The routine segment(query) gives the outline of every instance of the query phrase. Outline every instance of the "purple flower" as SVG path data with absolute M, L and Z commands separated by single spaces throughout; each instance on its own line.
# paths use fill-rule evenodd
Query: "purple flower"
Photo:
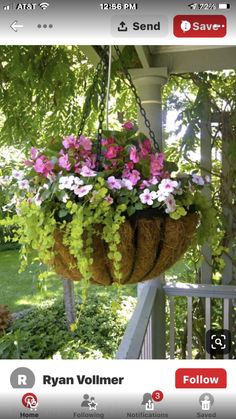
M 97 175 L 97 173 L 89 168 L 88 166 L 84 165 L 81 170 L 80 173 L 81 176 L 86 177 L 93 177 Z
M 143 192 L 144 193 L 140 194 L 140 199 L 143 204 L 152 205 L 153 205 L 153 200 L 157 198 L 156 192 L 152 191 L 151 193 L 150 191 L 147 187 Z
M 202 176 L 195 174 L 193 174 L 192 177 L 192 182 L 201 186 L 205 185 L 204 184 L 204 180 Z
M 109 189 L 117 189 L 117 190 L 121 189 L 122 185 L 122 181 L 120 179 L 116 179 L 114 176 L 110 176 L 109 178 L 108 176 L 107 182 Z
M 74 188 L 74 192 L 78 197 L 82 197 L 86 195 L 90 192 L 93 187 L 93 185 L 86 185 L 82 186 Z

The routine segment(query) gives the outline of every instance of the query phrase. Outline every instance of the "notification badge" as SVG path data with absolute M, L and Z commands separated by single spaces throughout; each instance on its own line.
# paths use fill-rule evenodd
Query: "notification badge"
M 225 16 L 221 15 L 178 15 L 174 17 L 173 26 L 173 31 L 175 36 L 179 38 L 222 38 L 226 36 L 227 32 L 227 21 Z

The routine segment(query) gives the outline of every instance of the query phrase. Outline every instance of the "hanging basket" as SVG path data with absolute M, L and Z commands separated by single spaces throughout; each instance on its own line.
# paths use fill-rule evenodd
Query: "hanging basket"
M 188 248 L 190 244 L 196 229 L 198 221 L 198 217 L 197 213 L 189 213 L 178 220 L 174 220 L 167 216 L 159 217 L 150 217 L 150 210 L 146 211 L 140 211 L 141 214 L 132 216 L 121 226 L 120 233 L 122 240 L 119 246 L 119 250 L 122 256 L 121 266 L 122 278 L 120 282 L 123 284 L 133 284 L 155 278 L 175 264 Z M 93 239 L 93 252 L 92 277 L 91 282 L 96 284 L 105 285 L 110 285 L 117 281 L 114 275 L 113 263 L 107 256 L 107 244 L 99 236 L 94 234 Z M 58 230 L 55 235 L 55 257 L 53 263 L 55 271 L 64 278 L 76 281 L 82 280 L 80 270 L 71 267 L 76 265 L 75 258 L 70 254 L 68 249 L 63 243 L 63 234 Z M 101 231 L 102 225 L 97 225 L 96 229 Z

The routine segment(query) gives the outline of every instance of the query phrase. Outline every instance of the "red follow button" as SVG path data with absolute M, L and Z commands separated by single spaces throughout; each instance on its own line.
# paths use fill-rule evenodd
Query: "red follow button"
M 175 384 L 176 388 L 227 388 L 227 375 L 226 370 L 220 368 L 181 368 L 176 370 L 175 379 Z
M 225 16 L 221 15 L 178 15 L 174 17 L 174 36 L 184 38 L 189 37 L 225 37 L 227 32 L 227 21 Z

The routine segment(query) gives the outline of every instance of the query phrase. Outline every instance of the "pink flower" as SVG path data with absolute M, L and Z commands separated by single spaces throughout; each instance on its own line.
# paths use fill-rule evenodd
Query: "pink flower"
M 170 194 L 166 200 L 165 199 L 165 203 L 167 207 L 165 210 L 166 213 L 170 213 L 175 211 L 176 209 L 176 203 L 174 198 L 173 195 Z
M 38 151 L 35 147 L 32 147 L 30 151 L 31 158 L 34 160 L 37 158 L 39 152 Z
M 33 167 L 34 167 L 34 170 L 38 173 L 39 173 L 43 174 L 45 166 L 44 159 L 45 159 L 45 155 L 44 157 L 43 155 L 38 158 L 37 158 L 35 163 Z
M 105 201 L 109 203 L 111 205 L 113 203 L 113 199 L 109 194 L 106 198 L 105 196 Z
M 141 143 L 139 147 L 140 147 L 141 154 L 143 158 L 144 158 L 151 153 L 152 148 L 151 141 L 149 139 L 145 139 L 143 143 Z
M 140 173 L 140 172 L 136 170 L 132 170 L 132 171 L 125 173 L 125 176 L 124 177 L 130 180 L 132 184 L 132 185 L 136 185 L 140 179 L 141 178 Z
M 153 155 L 151 155 L 151 172 L 152 176 L 158 176 L 163 168 L 164 159 L 164 155 L 161 153 L 156 153 Z
M 129 156 L 131 161 L 134 163 L 138 163 L 139 162 L 139 158 L 136 147 L 134 146 L 132 146 L 130 152 L 130 156 Z
M 86 195 L 90 192 L 93 187 L 92 185 L 86 185 L 82 186 L 74 188 L 74 192 L 78 197 L 82 197 Z
M 142 189 L 146 189 L 145 188 L 150 186 L 150 182 L 145 180 L 143 181 L 142 182 L 140 186 L 141 191 Z
M 115 145 L 110 145 L 105 153 L 105 157 L 108 159 L 112 159 L 117 157 L 121 150 L 122 152 L 123 148 Z
M 153 205 L 154 198 L 155 200 L 156 198 L 156 192 L 152 191 L 151 193 L 150 191 L 147 187 L 140 196 L 140 199 L 143 204 L 152 205 Z
M 204 184 L 204 180 L 203 177 L 196 174 L 193 174 L 192 177 L 192 182 L 201 186 L 205 185 Z
M 60 153 L 61 156 L 58 161 L 59 166 L 64 169 L 68 171 L 71 169 L 71 165 L 69 161 L 68 155 L 62 151 Z
M 41 155 L 41 156 L 37 158 L 35 163 L 33 167 L 34 167 L 34 170 L 38 173 L 40 173 L 46 177 L 52 174 L 52 171 L 54 167 L 54 164 L 43 155 Z
M 122 125 L 122 129 L 123 127 L 125 130 L 129 130 L 128 131 L 133 129 L 134 128 L 134 124 L 130 121 L 128 121 Z
M 72 136 L 69 136 L 65 138 L 62 143 L 65 149 L 69 149 L 71 148 L 78 149 L 79 147 L 78 139 L 76 137 Z
M 111 137 L 106 138 L 102 139 L 102 146 L 104 146 L 104 147 L 108 145 L 114 144 L 115 140 L 115 138 L 111 136 Z
M 121 189 L 122 183 L 120 179 L 116 179 L 114 176 L 110 176 L 109 178 L 108 176 L 107 183 L 109 188 L 112 189 L 117 189 L 117 190 Z
M 92 143 L 90 139 L 85 137 L 81 135 L 79 138 L 79 144 L 83 149 L 87 151 L 91 151 L 92 147 Z
M 159 182 L 158 181 L 157 176 L 156 178 L 155 176 L 150 179 L 150 184 L 155 185 Z
M 81 176 L 88 177 L 93 177 L 97 175 L 97 173 L 85 165 L 84 165 L 81 170 L 80 173 Z

